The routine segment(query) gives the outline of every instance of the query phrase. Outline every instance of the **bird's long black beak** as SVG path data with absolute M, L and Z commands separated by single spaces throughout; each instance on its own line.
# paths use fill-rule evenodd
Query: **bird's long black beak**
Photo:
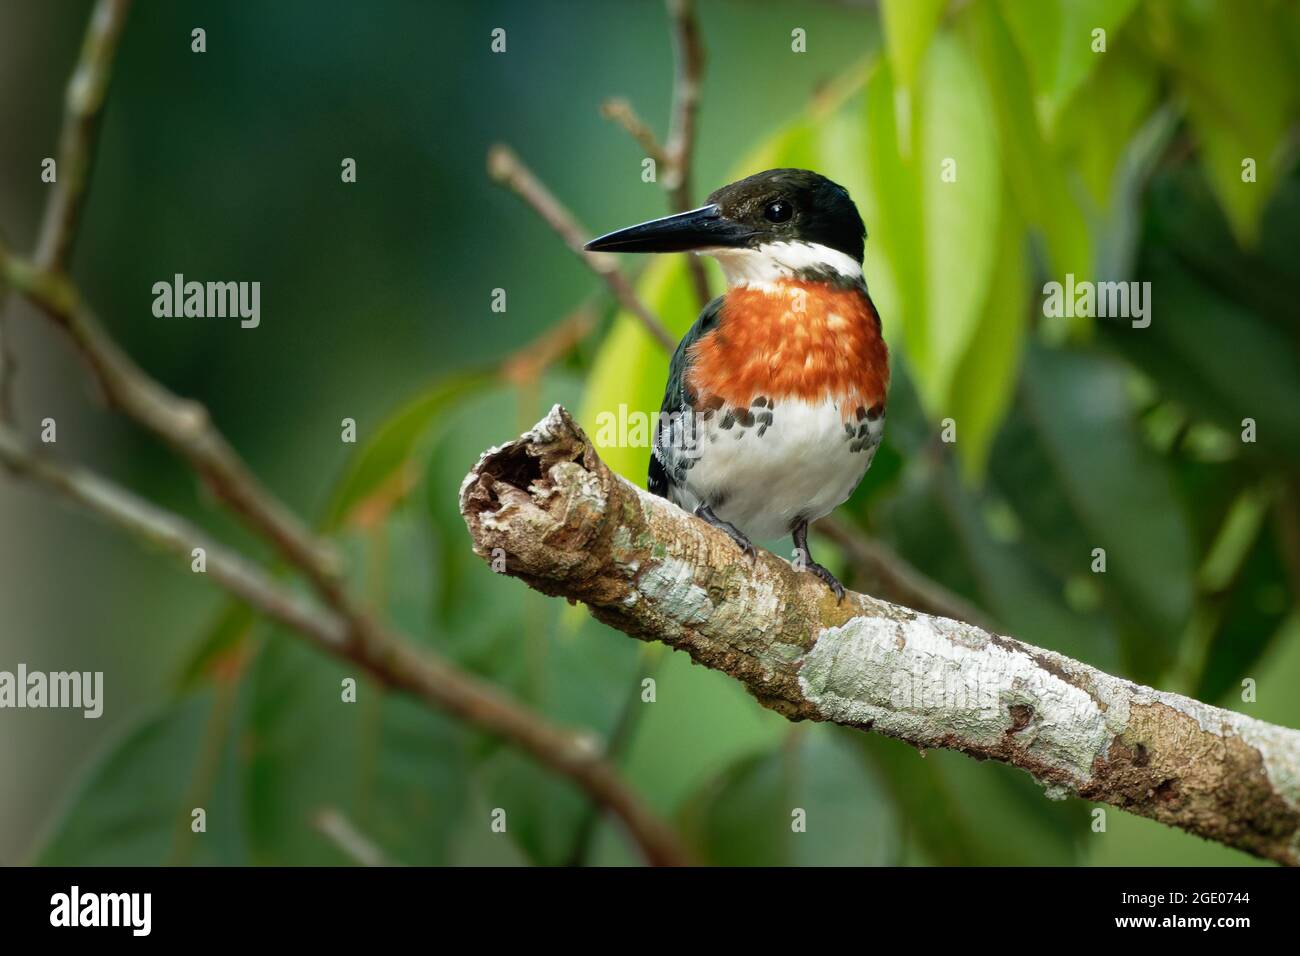
M 603 235 L 587 243 L 584 248 L 589 251 L 652 253 L 688 251 L 703 248 L 740 245 L 752 235 L 750 230 L 723 216 L 716 204 L 710 204 L 696 209 L 646 222 Z

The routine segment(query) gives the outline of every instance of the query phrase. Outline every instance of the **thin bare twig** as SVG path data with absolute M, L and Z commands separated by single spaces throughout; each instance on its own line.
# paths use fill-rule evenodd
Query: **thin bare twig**
M 319 811 L 313 821 L 314 827 L 350 859 L 363 866 L 374 867 L 381 867 L 394 865 L 383 851 L 368 837 L 359 831 L 341 811 L 333 807 L 328 807 Z
M 640 301 L 631 283 L 622 272 L 612 255 L 587 251 L 583 248 L 590 235 L 508 146 L 497 144 L 489 150 L 487 164 L 489 175 L 496 181 L 508 186 L 536 212 L 583 262 L 607 284 L 621 305 L 635 316 L 656 341 L 671 352 L 677 341 L 659 321 Z
M 50 273 L 9 254 L 0 259 L 0 273 L 70 336 L 95 378 L 106 400 L 159 437 L 185 459 L 218 498 L 278 550 L 285 559 L 306 573 L 329 602 L 351 620 L 358 614 L 343 591 L 340 563 L 330 548 L 316 539 L 300 519 L 268 492 L 211 422 L 207 410 L 200 403 L 181 399 L 146 374 L 113 340 L 82 301 L 75 285 L 63 274 Z
M 58 148 L 56 185 L 47 205 L 34 258 L 42 269 L 60 271 L 64 269 L 76 234 L 92 161 L 97 130 L 108 88 L 113 60 L 131 0 L 99 0 L 91 16 L 78 63 L 66 88 L 64 117 Z
M 664 177 L 671 204 L 675 211 L 683 211 L 693 208 L 692 189 L 692 167 L 705 56 L 693 0 L 667 0 L 667 6 L 673 30 L 676 65 L 671 123 L 665 150 L 669 163 Z M 688 256 L 688 268 L 697 298 L 703 307 L 711 298 L 704 266 L 696 256 Z
M 216 542 L 189 522 L 80 467 L 60 465 L 29 446 L 18 432 L 8 426 L 0 425 L 0 461 L 16 474 L 41 483 L 139 539 L 180 559 L 187 567 L 192 564 L 195 549 L 203 549 L 207 573 L 221 587 L 269 617 L 311 638 L 313 642 L 337 655 L 346 647 L 347 627 L 336 615 L 324 612 L 271 578 L 258 565 Z
M 671 212 L 681 212 L 694 208 L 691 192 L 691 174 L 705 56 L 692 0 L 668 0 L 667 6 L 672 28 L 676 63 L 669 137 L 662 145 L 651 128 L 636 112 L 629 101 L 621 97 L 608 98 L 601 106 L 602 115 L 624 128 L 663 172 L 658 181 L 664 186 Z M 711 299 L 706 273 L 698 257 L 688 255 L 687 268 L 698 300 L 702 306 Z
M 621 97 L 611 97 L 600 104 L 602 116 L 621 126 L 641 147 L 649 158 L 653 159 L 658 167 L 666 171 L 671 165 L 671 161 L 664 147 L 648 124 L 637 114 L 628 100 Z
M 9 337 L 8 309 L 9 291 L 7 282 L 0 275 L 0 423 L 10 422 L 14 420 L 15 378 L 17 369 L 12 342 Z M 0 249 L 3 249 L 3 240 L 0 236 Z
M 651 863 L 678 864 L 690 859 L 673 831 L 645 808 L 588 736 L 557 727 L 484 682 L 427 653 L 371 616 L 347 591 L 335 552 L 260 483 L 212 422 L 204 405 L 177 397 L 141 369 L 103 329 L 63 270 L 76 230 L 96 124 L 126 3 L 121 0 L 100 0 L 70 88 L 63 146 L 77 173 L 52 196 L 36 261 L 21 260 L 0 243 L 0 278 L 28 298 L 69 334 L 110 404 L 147 428 L 182 456 L 222 502 L 307 577 L 330 611 L 313 611 L 296 599 L 290 603 L 260 569 L 211 541 L 187 523 L 90 474 L 62 469 L 27 452 L 16 432 L 5 431 L 3 460 L 9 467 L 41 481 L 143 538 L 188 558 L 194 547 L 204 547 L 213 579 L 234 594 L 323 647 L 357 662 L 378 678 L 523 749 L 547 767 L 573 780 L 593 799 L 622 820 Z
M 598 316 L 592 305 L 585 303 L 559 323 L 550 327 L 532 341 L 506 358 L 500 365 L 502 377 L 516 385 L 527 386 L 533 385 L 551 365 L 568 354 L 595 329 L 598 323 Z
M 254 563 L 213 540 L 189 522 L 84 469 L 62 466 L 36 453 L 9 426 L 0 426 L 0 462 L 16 473 L 43 484 L 132 535 L 190 564 L 198 547 L 204 550 L 206 572 L 215 583 L 268 617 L 288 627 L 328 653 L 357 663 L 381 682 L 407 692 L 479 728 L 506 739 L 581 786 L 591 798 L 622 820 L 651 863 L 675 865 L 690 861 L 673 831 L 646 809 L 618 775 L 589 734 L 555 726 L 487 684 L 414 645 L 409 638 L 373 623 L 374 638 L 362 644 L 352 639 L 352 624 L 334 612 L 315 606 L 278 583 Z
M 864 575 L 863 585 L 872 593 L 899 604 L 934 615 L 955 619 L 987 629 L 992 629 L 992 623 L 973 604 L 924 575 L 884 543 L 867 537 L 849 523 L 834 516 L 827 516 L 817 521 L 813 528 L 841 548 L 852 565 Z

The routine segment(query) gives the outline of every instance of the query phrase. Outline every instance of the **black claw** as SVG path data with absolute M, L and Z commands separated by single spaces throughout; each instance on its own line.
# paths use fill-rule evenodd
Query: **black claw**
M 756 561 L 758 551 L 749 538 L 729 523 L 722 522 L 716 526 L 726 533 L 737 545 L 743 554 L 749 558 L 751 562 Z
M 816 563 L 809 563 L 805 566 L 805 570 L 812 573 L 828 585 L 836 597 L 837 603 L 842 603 L 845 595 L 845 590 L 841 584 L 828 569 L 821 565 Z
M 808 522 L 803 519 L 793 524 L 792 531 L 795 546 L 802 554 L 805 561 L 804 570 L 810 572 L 827 584 L 835 595 L 838 603 L 842 603 L 845 593 L 845 589 L 829 570 L 813 560 L 807 544 Z
M 717 528 L 727 534 L 740 549 L 752 562 L 756 561 L 757 555 L 757 550 L 748 537 L 732 524 L 720 518 L 706 505 L 702 504 L 696 509 L 695 514 L 712 526 Z

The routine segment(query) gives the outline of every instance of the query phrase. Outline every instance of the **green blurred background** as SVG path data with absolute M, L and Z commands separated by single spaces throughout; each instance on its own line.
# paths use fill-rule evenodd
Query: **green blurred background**
M 660 185 L 641 181 L 641 150 L 598 113 L 604 98 L 623 95 L 663 134 L 673 71 L 668 19 L 660 3 L 137 3 L 124 32 L 72 273 L 109 328 L 152 375 L 199 400 L 272 489 L 340 537 L 360 591 L 422 641 L 556 717 L 606 737 L 630 780 L 713 863 L 1253 863 L 1246 856 L 1111 809 L 1098 833 L 1090 804 L 1048 801 L 1024 773 L 821 725 L 791 725 L 684 656 L 630 640 L 491 572 L 470 554 L 454 492 L 475 457 L 563 401 L 592 425 L 601 411 L 658 410 L 667 359 L 535 216 L 485 175 L 488 146 L 508 142 L 594 234 L 666 211 Z M 1300 3 L 1122 0 L 851 3 L 701 2 L 698 9 L 708 58 L 694 174 L 698 194 L 769 165 L 806 165 L 850 187 L 868 224 L 867 277 L 896 357 L 886 441 L 866 482 L 840 514 L 979 607 L 1000 629 L 1122 675 L 1300 727 L 1300 471 Z M 635 863 L 636 852 L 571 789 L 510 750 L 362 680 L 358 704 L 339 703 L 340 667 L 238 610 L 202 580 L 30 487 L 0 479 L 0 668 L 104 670 L 105 714 L 5 710 L 0 720 L 0 862 L 348 863 L 311 822 L 323 808 L 337 809 L 392 859 L 412 863 Z M 57 418 L 60 456 L 87 462 L 260 556 L 266 552 L 218 512 L 168 453 L 98 405 L 68 347 L 27 304 L 11 302 L 23 429 Z M 0 8 L 0 226 L 19 248 L 33 242 L 45 198 L 39 163 L 55 151 L 61 103 L 90 4 L 5 1 Z M 174 275 L 262 282 L 262 323 L 153 318 L 151 285 Z M 1151 282 L 1152 324 L 1044 316 L 1042 287 L 1065 278 Z M 596 328 L 537 381 L 499 374 L 501 361 L 580 308 Z M 679 334 L 699 311 L 678 259 L 636 265 L 643 296 Z M 641 482 L 647 449 L 607 448 L 607 461 Z M 409 448 L 385 423 L 407 410 Z M 790 833 L 791 807 L 808 810 L 808 833 Z M 358 422 L 359 446 L 339 442 L 339 422 Z M 508 809 L 507 835 L 488 830 L 493 807 Z M 207 809 L 208 833 L 189 832 L 193 806 Z M 358 182 L 340 183 L 341 158 L 357 159 Z M 489 52 L 492 28 L 507 29 L 507 53 Z M 207 29 L 207 53 L 190 53 L 192 28 Z M 508 312 L 490 311 L 492 289 L 508 290 Z M 1095 547 L 1107 549 L 1107 572 L 1090 571 Z M 957 442 L 938 440 L 945 418 L 957 422 Z M 957 159 L 955 184 L 938 175 L 944 158 Z M 644 677 L 656 678 L 655 703 L 641 701 Z

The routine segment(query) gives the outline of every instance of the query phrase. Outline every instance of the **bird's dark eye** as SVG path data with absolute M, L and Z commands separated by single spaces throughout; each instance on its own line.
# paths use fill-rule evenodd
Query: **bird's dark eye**
M 793 208 L 791 204 L 783 200 L 775 200 L 767 204 L 764 211 L 764 216 L 769 222 L 776 223 L 784 223 L 791 219 L 793 212 Z

